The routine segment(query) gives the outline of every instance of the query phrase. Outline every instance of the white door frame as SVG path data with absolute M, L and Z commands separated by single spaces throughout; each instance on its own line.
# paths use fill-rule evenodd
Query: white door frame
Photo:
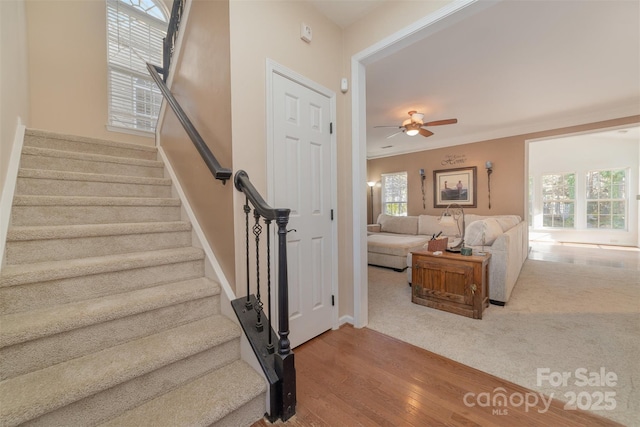
M 440 30 L 491 6 L 501 0 L 455 0 L 412 24 L 352 56 L 351 60 L 352 100 L 352 192 L 353 214 L 352 221 L 353 237 L 354 326 L 358 328 L 366 326 L 368 322 L 368 290 L 366 225 L 367 221 L 366 185 L 367 177 L 366 150 L 366 65 L 392 54 Z
M 336 111 L 336 94 L 329 89 L 268 58 L 266 62 L 266 130 L 267 154 L 267 202 L 274 207 L 274 167 L 273 112 L 272 108 L 273 102 L 273 76 L 277 74 L 329 98 L 331 114 L 330 121 L 333 125 L 333 132 L 331 136 L 331 177 L 334 177 L 330 186 L 331 193 L 330 197 L 335 219 L 331 223 L 332 242 L 331 255 L 332 270 L 331 275 L 331 291 L 335 298 L 335 304 L 332 308 L 332 328 L 336 330 L 339 326 L 338 312 L 339 303 L 338 288 L 338 250 L 337 227 L 337 166 Z

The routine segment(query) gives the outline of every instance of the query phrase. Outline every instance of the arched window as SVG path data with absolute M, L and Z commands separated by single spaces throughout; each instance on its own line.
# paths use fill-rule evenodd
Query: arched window
M 162 96 L 148 73 L 146 62 L 162 65 L 163 39 L 166 33 L 168 19 L 167 12 L 160 0 L 107 0 L 107 38 L 109 98 L 108 126 L 110 130 L 123 130 L 149 132 L 154 132 L 161 104 Z

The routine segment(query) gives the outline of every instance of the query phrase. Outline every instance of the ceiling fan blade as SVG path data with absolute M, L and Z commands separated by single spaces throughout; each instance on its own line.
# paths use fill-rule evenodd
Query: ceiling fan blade
M 455 124 L 457 123 L 457 119 L 447 119 L 445 120 L 441 120 L 424 123 L 423 126 L 433 126 L 442 125 Z
M 373 128 L 402 128 L 402 126 L 373 126 Z
M 396 132 L 386 137 L 388 139 L 393 137 L 405 131 L 403 130 Z
M 434 134 L 430 131 L 426 129 L 420 128 L 419 130 L 419 134 L 425 137 L 428 137 Z

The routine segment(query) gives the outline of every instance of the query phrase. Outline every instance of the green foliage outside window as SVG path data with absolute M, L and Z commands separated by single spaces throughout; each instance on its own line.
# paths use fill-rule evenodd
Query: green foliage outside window
M 626 170 L 622 169 L 618 170 L 593 171 L 586 173 L 587 224 L 587 228 L 610 229 L 623 230 L 627 228 L 626 219 L 627 204 L 626 199 Z
M 575 228 L 575 193 L 576 189 L 574 172 L 566 174 L 550 174 L 542 176 L 543 221 L 543 226 L 553 228 Z
M 382 175 L 382 210 L 384 214 L 396 216 L 407 216 L 407 172 L 399 172 L 401 173 L 385 174 Z

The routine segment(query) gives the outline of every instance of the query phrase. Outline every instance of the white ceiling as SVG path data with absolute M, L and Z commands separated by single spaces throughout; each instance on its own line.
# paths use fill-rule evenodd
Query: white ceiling
M 640 114 L 640 2 L 619 0 L 591 1 L 503 0 L 457 21 L 405 48 L 367 66 L 367 150 L 369 158 L 380 157 L 472 142 Z M 395 129 L 374 129 L 375 125 L 400 125 L 411 109 L 424 113 L 426 121 L 457 118 L 458 124 L 428 128 L 436 135 L 427 138 L 402 134 L 386 139 Z M 339 6 L 350 8 L 361 1 L 319 2 L 337 7 L 326 15 L 339 14 Z M 348 16 L 352 21 L 358 18 L 358 14 Z

